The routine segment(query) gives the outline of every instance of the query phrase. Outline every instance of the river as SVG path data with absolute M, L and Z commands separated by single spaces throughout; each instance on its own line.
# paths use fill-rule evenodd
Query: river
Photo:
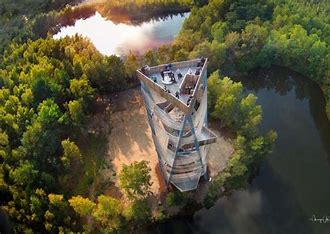
M 80 19 L 76 21 L 74 25 L 62 27 L 58 33 L 53 36 L 56 39 L 77 34 L 84 36 L 90 39 L 96 48 L 102 53 L 108 55 L 116 54 L 120 56 L 132 52 L 143 53 L 152 48 L 156 48 L 162 45 L 170 43 L 180 31 L 182 24 L 189 13 L 184 13 L 168 16 L 163 19 L 153 19 L 147 22 L 144 22 L 138 25 L 121 23 L 116 23 L 103 17 L 97 12 L 94 15 L 85 19 Z
M 330 221 L 321 224 L 310 220 L 314 214 L 316 218 L 321 218 L 327 215 L 330 220 L 330 189 L 329 183 L 330 177 L 330 125 L 325 112 L 325 101 L 319 87 L 313 82 L 298 74 L 283 68 L 273 67 L 269 69 L 262 69 L 254 71 L 249 76 L 238 79 L 244 84 L 246 92 L 253 92 L 258 98 L 258 103 L 263 107 L 263 122 L 261 126 L 261 131 L 272 129 L 277 130 L 278 136 L 273 152 L 263 164 L 258 175 L 247 188 L 236 191 L 228 196 L 220 198 L 212 208 L 199 210 L 193 217 L 185 219 L 175 219 L 152 228 L 149 233 L 281 233 L 309 234 L 314 233 L 330 233 Z

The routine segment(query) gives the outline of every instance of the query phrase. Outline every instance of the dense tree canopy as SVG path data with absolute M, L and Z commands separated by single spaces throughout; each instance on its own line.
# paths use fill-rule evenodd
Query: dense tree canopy
M 54 40 L 49 38 L 32 41 L 22 44 L 12 44 L 0 57 L 2 62 L 0 66 L 0 113 L 0 144 L 1 180 L 1 194 L 6 194 L 1 206 L 17 224 L 17 230 L 22 230 L 27 227 L 40 226 L 49 231 L 59 225 L 61 228 L 61 221 L 50 228 L 49 219 L 47 226 L 43 225 L 45 221 L 48 203 L 45 197 L 47 193 L 65 193 L 59 182 L 60 177 L 72 172 L 68 169 L 77 167 L 81 162 L 81 154 L 78 146 L 73 140 L 85 122 L 96 92 L 100 93 L 117 90 L 126 87 L 124 64 L 115 56 L 105 57 L 100 54 L 88 40 L 77 37 Z M 62 219 L 56 216 L 56 212 L 50 215 L 49 210 L 47 218 L 54 220 Z M 74 228 L 75 224 L 69 222 L 62 228 Z M 42 188 L 42 195 L 35 194 Z M 38 212 L 38 218 L 33 217 Z M 30 207 L 30 202 L 35 205 Z
M 0 26 L 1 24 L 0 33 L 0 53 L 4 50 L 6 45 L 8 45 L 13 39 L 17 42 L 24 42 L 30 38 L 36 38 L 32 32 L 31 25 L 33 25 L 34 17 L 40 14 L 45 13 L 51 10 L 57 10 L 63 7 L 68 4 L 79 2 L 79 0 L 14 0 L 16 1 L 8 0 L 1 0 L 0 5 Z

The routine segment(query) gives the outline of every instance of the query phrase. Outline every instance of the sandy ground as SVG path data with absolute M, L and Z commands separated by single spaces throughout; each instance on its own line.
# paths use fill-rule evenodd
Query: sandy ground
M 210 177 L 214 177 L 219 174 L 222 170 L 224 170 L 227 164 L 229 158 L 232 154 L 234 151 L 233 145 L 231 141 L 231 140 L 226 137 L 220 132 L 220 128 L 218 127 L 216 122 L 210 122 L 208 127 L 217 135 L 217 139 L 216 143 L 212 144 L 210 148 L 209 152 L 207 156 L 208 164 L 208 168 Z
M 140 161 L 144 160 L 148 161 L 152 170 L 151 173 L 152 183 L 151 190 L 156 196 L 162 193 L 165 188 L 165 184 L 159 170 L 157 156 L 152 139 L 151 132 L 148 122 L 146 112 L 140 90 L 137 88 L 118 93 L 110 97 L 112 105 L 113 113 L 111 119 L 112 126 L 111 133 L 108 139 L 109 141 L 108 159 L 111 161 L 115 171 L 119 173 L 124 164 L 129 164 L 135 161 Z M 226 139 L 220 133 L 216 128 L 212 128 L 212 123 L 210 128 L 217 134 L 218 138 L 216 143 L 212 144 L 208 156 L 208 160 L 210 176 L 214 176 L 224 169 L 229 158 L 233 151 L 232 144 Z M 115 184 L 119 184 L 117 180 Z
M 155 194 L 159 193 L 160 186 L 160 182 L 156 172 L 158 166 L 158 162 L 152 139 L 151 132 L 147 119 L 146 112 L 139 89 L 132 89 L 117 94 L 117 95 L 111 97 L 113 112 L 111 119 L 112 126 L 111 133 L 109 137 L 109 148 L 108 152 L 109 158 L 112 162 L 115 171 L 119 173 L 124 164 L 129 164 L 135 161 L 140 161 L 144 160 L 148 161 L 151 168 L 151 183 L 152 181 L 151 191 Z

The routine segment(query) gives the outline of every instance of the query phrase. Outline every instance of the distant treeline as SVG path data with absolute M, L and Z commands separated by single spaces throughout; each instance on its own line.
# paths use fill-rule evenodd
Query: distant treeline
M 31 32 L 31 26 L 32 22 L 36 16 L 42 13 L 46 13 L 53 10 L 58 10 L 64 7 L 69 4 L 75 4 L 81 1 L 77 0 L 14 0 L 16 1 L 8 0 L 2 0 L 0 3 L 0 52 L 3 51 L 4 47 L 13 40 L 20 42 L 25 41 L 30 38 L 33 38 L 33 34 Z
M 125 1 L 115 0 L 113 1 L 106 1 L 101 4 L 97 4 L 95 8 L 105 17 L 115 22 L 124 22 L 128 23 L 139 24 L 149 20 L 152 18 L 160 18 L 170 14 L 177 13 L 188 12 L 194 3 L 194 2 L 190 0 L 152 0 L 154 1 L 141 0 L 135 1 L 131 0 Z

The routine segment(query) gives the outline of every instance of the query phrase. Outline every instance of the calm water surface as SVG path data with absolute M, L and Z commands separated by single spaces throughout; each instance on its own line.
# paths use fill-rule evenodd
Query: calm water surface
M 262 166 L 259 174 L 248 188 L 237 191 L 229 196 L 219 199 L 215 206 L 208 210 L 204 209 L 199 211 L 190 219 L 176 219 L 151 229 L 151 233 L 262 233 L 274 234 L 281 233 L 290 233 L 305 234 L 313 233 L 330 234 L 330 222 L 323 224 L 315 223 L 309 220 L 313 214 L 317 217 L 328 216 L 330 219 L 330 126 L 325 113 L 325 102 L 319 87 L 309 80 L 297 74 L 282 68 L 274 68 L 267 70 L 259 70 L 247 77 L 240 79 L 244 84 L 247 91 L 255 93 L 258 97 L 258 103 L 263 106 L 264 120 L 260 130 L 275 129 L 279 135 L 273 152 Z
M 55 40 L 56 39 L 67 36 L 71 36 L 77 34 L 84 36 L 90 39 L 98 50 L 102 53 L 108 55 L 114 54 L 119 55 L 127 54 L 129 51 L 142 53 L 151 48 L 156 48 L 164 44 L 171 42 L 179 32 L 184 21 L 188 17 L 189 13 L 180 14 L 166 17 L 164 20 L 152 20 L 148 22 L 145 22 L 139 25 L 130 25 L 121 23 L 117 24 L 104 18 L 97 12 L 95 15 L 86 19 L 80 19 L 75 22 L 75 25 L 61 28 L 60 32 L 54 35 Z

